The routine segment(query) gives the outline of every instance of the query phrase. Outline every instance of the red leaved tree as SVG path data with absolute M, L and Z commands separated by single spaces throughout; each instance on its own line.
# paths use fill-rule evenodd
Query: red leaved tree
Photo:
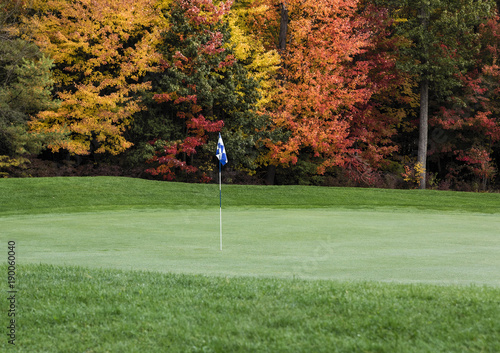
M 496 175 L 497 170 L 493 156 L 496 151 L 500 151 L 500 121 L 498 117 L 500 113 L 500 67 L 498 63 L 500 52 L 498 45 L 500 38 L 500 28 L 499 17 L 495 16 L 480 26 L 479 31 L 482 51 L 477 54 L 475 66 L 464 74 L 460 73 L 455 76 L 461 81 L 461 88 L 456 90 L 447 105 L 443 105 L 430 121 L 432 127 L 443 130 L 443 137 L 439 143 L 434 143 L 431 152 L 431 159 L 442 167 L 447 169 L 447 179 L 454 182 L 469 182 L 475 179 L 482 188 L 486 189 L 488 183 Z

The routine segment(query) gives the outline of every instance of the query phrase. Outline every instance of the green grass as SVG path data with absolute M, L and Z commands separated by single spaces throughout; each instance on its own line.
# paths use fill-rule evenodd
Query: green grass
M 499 352 L 500 324 L 500 195 L 429 191 L 328 188 L 296 186 L 271 187 L 223 185 L 224 250 L 219 252 L 219 231 L 218 186 L 158 182 L 136 179 L 103 177 L 95 178 L 0 179 L 0 243 L 6 249 L 8 240 L 16 240 L 17 280 L 17 348 L 7 346 L 6 329 L 1 330 L 0 351 L 29 352 L 476 352 Z M 6 300 L 2 300 L 1 327 L 7 327 Z M 5 279 L 0 284 L 4 295 L 7 291 Z M 1 264 L 0 271 L 6 276 L 6 266 Z
M 84 177 L 80 178 L 45 178 L 23 179 L 0 179 L 0 215 L 80 212 L 110 210 L 167 208 L 168 209 L 206 209 L 218 206 L 219 191 L 217 185 L 170 183 L 137 179 L 109 177 Z M 316 208 L 325 207 L 357 209 L 364 208 L 371 209 L 383 207 L 404 208 L 412 208 L 426 210 L 500 213 L 500 193 L 485 194 L 437 191 L 334 188 L 303 186 L 257 186 L 223 185 L 223 207 L 272 208 Z
M 218 186 L 156 182 L 137 179 L 105 178 L 53 178 L 0 180 L 2 191 L 2 239 L 16 240 L 24 263 L 45 263 L 136 270 L 152 270 L 166 272 L 239 276 L 265 276 L 289 278 L 441 283 L 454 284 L 486 284 L 500 286 L 500 241 L 498 231 L 500 227 L 500 194 L 485 194 L 421 191 L 303 187 L 224 186 L 223 235 L 224 251 L 219 252 L 219 229 Z
M 4 351 L 50 353 L 65 352 L 273 352 L 500 352 L 500 308 L 499 303 L 500 289 L 474 286 L 467 287 L 402 284 L 396 285 L 289 279 L 229 278 L 157 273 L 30 265 L 19 267 L 17 347 L 9 351 L 3 336 L 0 346 Z M 2 266 L 0 270 L 5 273 L 6 267 Z
M 323 208 L 319 209 L 275 209 L 263 208 L 251 209 L 231 208 L 223 211 L 223 252 L 219 251 L 219 209 L 209 210 L 127 210 L 78 213 L 10 216 L 2 218 L 2 239 L 16 241 L 21 263 L 44 263 L 166 272 L 236 276 L 262 276 L 287 278 L 353 280 L 463 284 L 473 283 L 500 286 L 500 241 L 499 236 L 500 214 L 489 214 L 387 210 L 358 210 Z

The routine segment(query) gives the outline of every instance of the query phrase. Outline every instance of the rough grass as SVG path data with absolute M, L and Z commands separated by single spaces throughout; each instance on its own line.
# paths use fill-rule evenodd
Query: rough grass
M 43 265 L 19 266 L 17 347 L 8 351 L 5 335 L 0 344 L 2 351 L 50 353 L 69 352 L 280 352 L 500 352 L 500 308 L 499 303 L 500 289 L 474 286 L 465 287 L 406 284 L 392 285 L 369 282 L 352 283 L 348 282 L 209 277 L 197 275 L 179 275 L 129 271 L 104 270 Z M 0 270 L 5 273 L 7 267 L 1 266 Z

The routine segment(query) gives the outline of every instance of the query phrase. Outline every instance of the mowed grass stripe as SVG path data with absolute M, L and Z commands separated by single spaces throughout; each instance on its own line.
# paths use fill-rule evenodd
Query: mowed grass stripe
M 78 213 L 3 217 L 2 222 L 2 235 L 7 239 L 16 241 L 19 261 L 23 263 L 49 263 L 61 265 L 73 265 L 209 275 L 291 277 L 315 279 L 360 280 L 454 284 L 476 283 L 500 286 L 500 214 L 454 213 L 450 212 L 440 213 L 423 211 L 319 209 L 228 209 L 223 212 L 223 252 L 219 251 L 219 210 L 159 210 L 102 211 L 98 213 Z
M 107 177 L 62 178 L 4 179 L 0 180 L 0 216 L 20 214 L 62 213 L 125 209 L 157 208 L 178 209 L 209 209 L 219 206 L 219 195 L 218 184 L 191 184 L 151 181 L 139 179 Z M 485 213 L 500 213 L 500 193 L 484 194 L 440 191 L 333 188 L 305 186 L 261 186 L 223 185 L 223 207 L 270 208 L 316 208 L 320 207 L 353 209 L 389 207 L 400 208 L 413 208 L 425 210 L 474 212 Z

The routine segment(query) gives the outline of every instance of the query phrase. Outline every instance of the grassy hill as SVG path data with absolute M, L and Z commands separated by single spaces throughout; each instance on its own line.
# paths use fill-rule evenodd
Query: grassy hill
M 10 179 L 0 180 L 0 215 L 82 212 L 90 211 L 147 208 L 198 209 L 218 207 L 219 201 L 218 185 L 210 184 L 191 184 L 151 181 L 140 179 L 109 177 L 91 177 L 71 178 L 58 177 L 54 178 Z M 346 208 L 350 209 L 390 207 L 397 208 L 412 208 L 426 210 L 500 213 L 500 194 L 454 192 L 450 191 L 369 189 L 353 188 L 336 188 L 305 186 L 257 186 L 223 185 L 223 207 L 270 208 Z

